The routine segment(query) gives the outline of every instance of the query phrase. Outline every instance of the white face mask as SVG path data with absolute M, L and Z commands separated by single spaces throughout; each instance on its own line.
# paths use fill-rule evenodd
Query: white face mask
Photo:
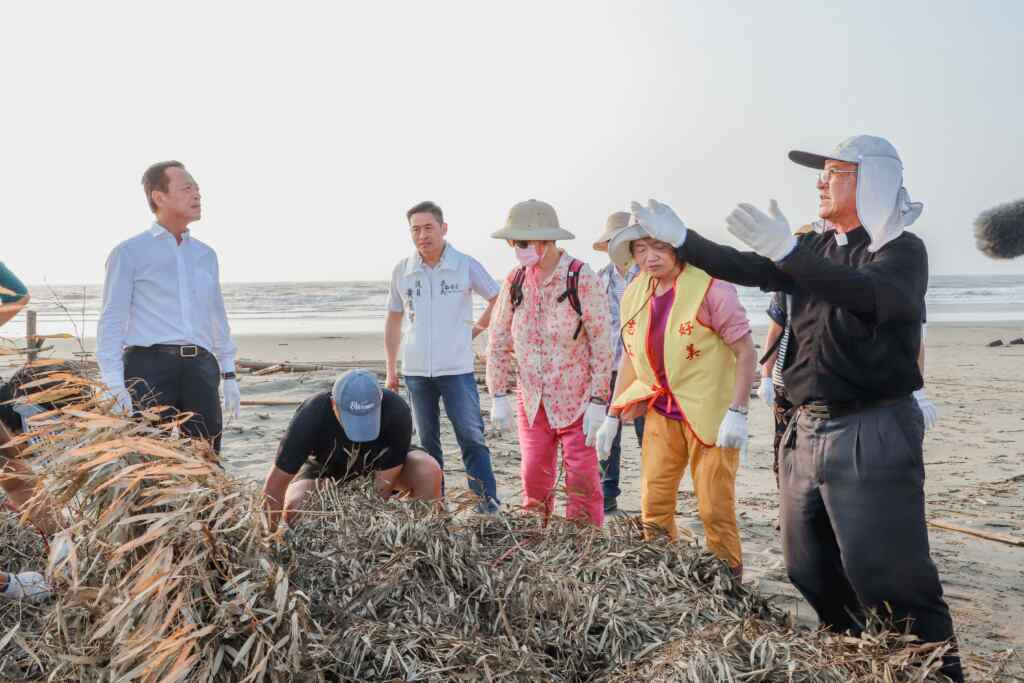
M 538 251 L 535 245 L 531 245 L 525 248 L 515 247 L 515 254 L 518 261 L 521 265 L 528 268 L 536 265 L 541 260 L 541 255 Z

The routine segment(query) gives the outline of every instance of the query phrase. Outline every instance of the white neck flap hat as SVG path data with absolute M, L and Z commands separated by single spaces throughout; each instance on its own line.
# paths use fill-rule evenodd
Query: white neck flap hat
M 906 189 L 903 185 L 903 166 L 896 148 L 884 138 L 866 135 L 859 135 L 843 140 L 828 156 L 793 150 L 787 155 L 794 163 L 822 170 L 827 159 L 857 164 L 856 208 L 860 220 L 870 236 L 869 251 L 875 252 L 900 235 L 904 228 L 915 222 L 923 210 L 922 202 L 912 202 Z

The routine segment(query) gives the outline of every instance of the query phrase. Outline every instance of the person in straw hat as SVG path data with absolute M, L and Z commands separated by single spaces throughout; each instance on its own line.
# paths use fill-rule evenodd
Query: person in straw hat
M 788 323 L 792 330 L 783 375 L 788 396 L 797 409 L 780 444 L 780 514 L 784 558 L 790 579 L 816 611 L 823 626 L 838 632 L 861 634 L 867 612 L 879 610 L 925 642 L 955 642 L 953 622 L 930 551 L 925 510 L 923 446 L 925 419 L 913 393 L 924 385 L 918 361 L 928 279 L 928 253 L 922 240 L 904 229 L 919 217 L 924 205 L 911 201 L 903 182 L 903 165 L 895 146 L 883 138 L 859 134 L 840 142 L 828 155 L 791 150 L 789 159 L 817 170 L 818 215 L 836 229 L 796 236 L 774 200 L 766 213 L 749 204 L 739 204 L 726 220 L 729 231 L 753 251 L 743 252 L 711 242 L 688 228 L 671 208 L 652 199 L 646 207 L 633 203 L 634 214 L 645 229 L 681 245 L 687 261 L 719 279 L 792 295 Z M 944 655 L 942 672 L 954 680 L 964 680 L 956 647 Z
M 622 339 L 625 351 L 620 364 L 612 405 L 596 440 L 602 458 L 609 454 L 621 420 L 645 415 L 642 455 L 641 505 L 643 522 L 663 529 L 674 540 L 678 534 L 675 518 L 678 486 L 689 464 L 709 550 L 726 563 L 737 577 L 742 577 L 742 553 L 735 511 L 735 483 L 742 448 L 746 446 L 749 391 L 755 374 L 756 354 L 747 317 L 734 286 L 716 279 L 683 260 L 677 245 L 636 223 L 613 236 L 608 249 L 613 262 L 624 267 L 635 259 L 642 272 L 627 288 L 622 299 Z
M 620 266 L 609 259 L 609 263 L 597 272 L 608 299 L 610 319 L 609 328 L 613 352 L 612 374 L 610 386 L 614 387 L 623 351 L 623 346 L 620 339 L 620 306 L 622 297 L 626 287 L 637 275 L 639 268 L 636 264 Z M 612 514 L 618 512 L 617 499 L 621 492 L 620 481 L 621 428 L 613 441 L 609 456 L 601 460 L 601 471 L 605 514 Z M 607 254 L 609 240 L 628 226 L 630 219 L 629 212 L 615 212 L 608 217 L 604 231 L 592 245 L 595 250 Z M 642 445 L 643 417 L 634 418 L 634 428 L 638 443 Z
M 608 305 L 600 281 L 590 268 L 557 247 L 556 240 L 573 239 L 574 235 L 561 227 L 552 205 L 532 199 L 512 206 L 505 226 L 491 236 L 509 242 L 519 263 L 504 281 L 491 321 L 486 368 L 487 383 L 492 397 L 491 421 L 497 431 L 511 431 L 513 407 L 507 390 L 517 367 L 519 393 L 515 406 L 522 457 L 521 471 L 524 506 L 551 515 L 558 476 L 558 447 L 562 448 L 567 496 L 566 516 L 601 526 L 604 518 L 603 499 L 597 456 L 592 444 L 606 412 L 611 370 Z

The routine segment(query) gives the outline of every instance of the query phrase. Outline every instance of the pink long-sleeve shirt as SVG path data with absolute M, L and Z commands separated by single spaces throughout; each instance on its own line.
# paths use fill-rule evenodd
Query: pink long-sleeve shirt
M 553 272 L 539 286 L 530 269 L 523 283 L 523 302 L 513 309 L 510 298 L 512 271 L 503 283 L 490 324 L 486 372 L 488 387 L 492 395 L 505 393 L 514 371 L 513 360 L 518 368 L 518 384 L 528 420 L 532 424 L 542 402 L 549 422 L 553 428 L 564 428 L 576 422 L 583 414 L 591 396 L 607 400 L 610 392 L 612 353 L 609 333 L 609 309 L 604 289 L 595 273 L 585 264 L 579 272 L 578 293 L 581 305 L 583 325 L 578 338 L 572 339 L 580 319 L 567 300 L 557 301 L 566 290 L 566 278 L 572 257 L 563 252 Z

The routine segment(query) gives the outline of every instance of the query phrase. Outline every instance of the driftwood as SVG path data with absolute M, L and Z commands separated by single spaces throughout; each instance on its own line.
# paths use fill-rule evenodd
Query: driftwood
M 1018 547 L 1024 547 L 1024 539 L 1015 538 L 1006 535 L 983 531 L 961 526 L 946 522 L 936 520 L 932 520 L 927 523 L 934 527 L 957 532 L 988 540 L 1002 543 Z

